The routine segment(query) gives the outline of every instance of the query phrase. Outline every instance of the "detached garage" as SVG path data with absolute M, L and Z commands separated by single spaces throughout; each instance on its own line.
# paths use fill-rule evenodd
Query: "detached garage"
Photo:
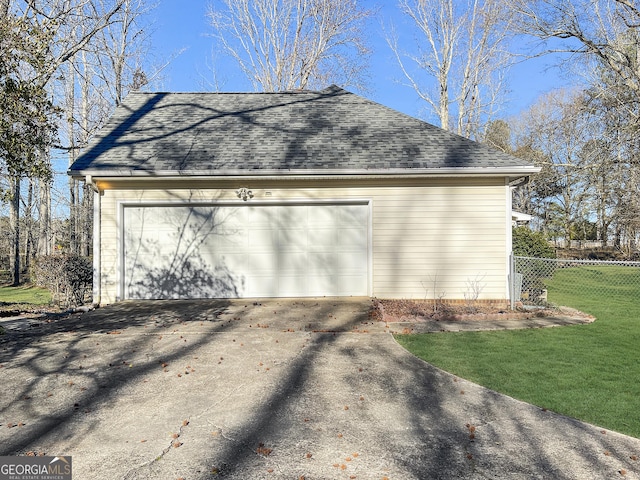
M 103 304 L 130 299 L 355 296 L 464 300 L 471 283 L 481 287 L 480 300 L 507 301 L 509 294 L 507 278 L 511 240 L 511 185 L 538 171 L 534 166 L 333 86 L 324 90 L 274 93 L 131 93 L 68 173 L 85 181 L 94 188 L 94 302 Z

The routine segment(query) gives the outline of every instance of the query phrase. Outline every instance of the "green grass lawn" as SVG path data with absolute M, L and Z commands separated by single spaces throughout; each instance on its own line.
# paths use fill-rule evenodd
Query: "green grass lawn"
M 435 365 L 454 374 L 524 401 L 600 426 L 640 438 L 640 319 L 640 268 L 609 266 L 601 267 L 585 266 L 558 270 L 552 279 L 547 281 L 550 302 L 576 308 L 595 316 L 597 320 L 593 324 L 567 327 L 513 331 L 397 335 L 398 342 L 414 354 Z
M 51 300 L 51 296 L 48 290 L 28 285 L 23 286 L 14 287 L 6 286 L 0 286 L 0 304 L 20 304 L 43 305 L 48 305 Z

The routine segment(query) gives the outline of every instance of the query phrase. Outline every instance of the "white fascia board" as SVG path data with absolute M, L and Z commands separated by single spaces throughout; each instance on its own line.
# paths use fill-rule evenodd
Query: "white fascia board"
M 514 179 L 538 173 L 541 168 L 533 166 L 521 166 L 519 167 L 467 167 L 423 169 L 348 170 L 227 170 L 214 173 L 210 171 L 185 171 L 176 173 L 174 170 L 153 172 L 127 169 L 105 171 L 100 169 L 76 171 L 71 170 L 67 173 L 73 177 L 84 178 L 89 175 L 95 180 L 100 179 L 152 179 L 165 180 L 178 179 L 201 180 L 224 179 L 243 179 L 252 178 L 282 180 L 286 178 L 295 179 L 324 179 L 328 180 L 358 178 L 363 179 L 421 177 L 429 178 L 438 177 L 491 177 L 502 176 Z

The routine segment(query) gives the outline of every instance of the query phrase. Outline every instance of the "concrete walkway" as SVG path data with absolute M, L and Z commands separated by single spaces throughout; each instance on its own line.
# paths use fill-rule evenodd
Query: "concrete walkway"
M 395 341 L 383 322 L 370 321 L 370 300 L 308 299 L 304 300 L 128 302 L 48 322 L 30 323 L 28 328 L 10 329 L 0 339 L 0 455 L 35 453 L 72 456 L 76 479 L 343 479 L 533 479 L 640 478 L 640 440 L 598 428 L 519 402 L 438 370 L 406 352 Z

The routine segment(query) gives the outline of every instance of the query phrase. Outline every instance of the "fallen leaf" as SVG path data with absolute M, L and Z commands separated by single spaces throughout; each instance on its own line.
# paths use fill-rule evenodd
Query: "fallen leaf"
M 256 451 L 259 455 L 268 456 L 272 453 L 273 450 L 271 448 L 265 447 L 263 443 L 260 443 L 256 450 Z

